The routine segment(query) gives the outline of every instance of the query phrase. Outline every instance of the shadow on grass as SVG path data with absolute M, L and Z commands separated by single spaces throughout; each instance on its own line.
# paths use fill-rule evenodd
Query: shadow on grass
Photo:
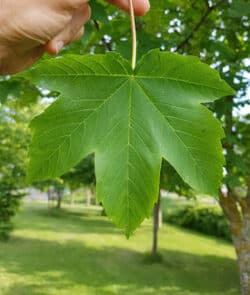
M 60 209 L 52 208 L 48 209 L 44 206 L 45 207 L 35 208 L 36 207 L 27 208 L 22 212 L 21 225 L 20 227 L 18 221 L 15 226 L 22 228 L 43 231 L 55 231 L 61 233 L 95 233 L 112 234 L 115 232 L 122 233 L 122 231 L 115 227 L 114 224 L 105 217 L 102 216 L 96 212 L 90 213 L 88 209 L 84 209 L 76 211 L 72 211 L 68 209 Z M 32 217 L 32 220 L 36 220 L 36 222 L 30 223 L 30 217 Z M 52 222 L 54 218 L 55 222 Z M 97 218 L 100 216 L 100 219 Z
M 167 294 L 171 295 L 200 294 L 237 294 L 238 278 L 235 260 L 214 256 L 200 256 L 183 252 L 162 250 L 163 263 L 159 264 L 145 264 L 145 255 L 139 252 L 117 247 L 91 248 L 80 242 L 70 241 L 60 243 L 51 241 L 21 238 L 13 238 L 10 245 L 0 246 L 0 266 L 8 273 L 14 274 L 21 278 L 23 282 L 17 283 L 13 282 L 7 290 L 0 295 L 26 294 L 33 295 L 41 295 L 50 294 L 52 290 L 60 295 L 60 290 L 70 290 L 74 288 L 91 288 L 96 291 L 92 294 Z M 112 286 L 116 286 L 116 292 L 109 290 Z M 82 292 L 80 294 L 90 294 Z

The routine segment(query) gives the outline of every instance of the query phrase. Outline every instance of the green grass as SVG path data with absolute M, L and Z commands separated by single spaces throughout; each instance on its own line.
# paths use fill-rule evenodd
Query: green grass
M 115 228 L 105 217 L 97 216 L 93 210 L 88 212 L 82 209 L 68 210 L 48 212 L 46 205 L 32 203 L 28 203 L 15 219 L 16 229 L 8 243 L 0 243 L 0 295 L 48 295 L 52 294 L 65 295 L 98 295 L 119 294 L 194 295 L 227 295 L 239 294 L 237 269 L 234 251 L 229 243 L 168 225 L 164 225 L 160 233 L 159 246 L 162 259 L 162 263 L 150 264 L 144 253 L 150 251 L 152 225 L 150 220 L 146 221 L 128 241 L 119 230 Z

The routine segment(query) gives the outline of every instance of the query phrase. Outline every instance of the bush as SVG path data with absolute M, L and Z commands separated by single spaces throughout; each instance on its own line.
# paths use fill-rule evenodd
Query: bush
M 10 232 L 11 232 L 13 228 L 13 223 L 12 225 L 11 219 L 15 214 L 17 210 L 19 207 L 21 198 L 25 195 L 21 193 L 14 193 L 10 191 L 6 190 L 5 192 L 0 190 L 0 241 L 4 241 L 8 240 Z
M 198 231 L 205 234 L 214 236 L 224 238 L 231 241 L 231 236 L 228 224 L 224 215 L 220 208 L 213 206 L 206 207 L 204 206 L 197 205 L 195 206 L 188 206 L 177 209 L 170 212 L 168 211 L 164 212 L 163 217 L 164 221 L 173 224 L 186 228 Z

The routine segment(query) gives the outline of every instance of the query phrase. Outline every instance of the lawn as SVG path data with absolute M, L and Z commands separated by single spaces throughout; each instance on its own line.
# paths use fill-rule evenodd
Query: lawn
M 169 225 L 164 225 L 160 233 L 159 246 L 163 259 L 163 263 L 150 264 L 145 261 L 145 253 L 150 250 L 152 226 L 151 221 L 147 220 L 129 240 L 104 217 L 97 215 L 97 211 L 78 208 L 72 210 L 68 209 L 58 213 L 54 210 L 49 212 L 46 204 L 30 203 L 25 204 L 22 210 L 15 219 L 16 228 L 9 243 L 0 243 L 0 295 L 48 295 L 52 294 L 65 295 L 84 295 L 133 294 L 206 295 L 223 295 L 240 294 L 237 269 L 233 247 L 227 242 L 198 234 Z

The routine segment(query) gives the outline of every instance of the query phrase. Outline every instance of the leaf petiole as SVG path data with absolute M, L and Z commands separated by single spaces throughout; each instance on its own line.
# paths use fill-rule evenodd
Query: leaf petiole
M 133 0 L 127 0 L 129 1 L 130 13 L 131 24 L 132 38 L 132 56 L 131 65 L 133 70 L 135 69 L 136 65 L 137 46 L 136 26 L 135 21 L 135 16 L 134 11 Z

